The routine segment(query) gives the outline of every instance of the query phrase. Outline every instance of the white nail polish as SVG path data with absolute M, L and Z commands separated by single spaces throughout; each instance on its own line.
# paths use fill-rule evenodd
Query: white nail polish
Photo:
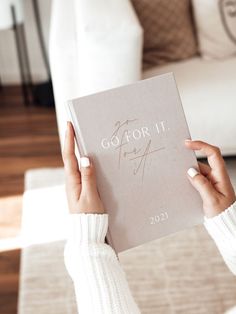
M 90 162 L 89 158 L 85 157 L 81 157 L 80 160 L 80 167 L 89 167 L 90 166 Z
M 194 168 L 189 168 L 187 172 L 190 177 L 193 178 L 198 174 L 200 173 Z

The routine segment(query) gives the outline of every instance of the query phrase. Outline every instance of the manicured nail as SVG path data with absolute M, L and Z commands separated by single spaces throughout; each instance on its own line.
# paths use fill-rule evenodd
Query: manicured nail
M 187 172 L 190 177 L 193 178 L 198 174 L 200 173 L 194 168 L 189 168 Z
M 185 139 L 185 142 L 191 142 L 193 140 L 189 139 Z
M 89 158 L 85 157 L 81 157 L 80 160 L 80 166 L 83 167 L 89 167 L 90 166 L 90 162 Z

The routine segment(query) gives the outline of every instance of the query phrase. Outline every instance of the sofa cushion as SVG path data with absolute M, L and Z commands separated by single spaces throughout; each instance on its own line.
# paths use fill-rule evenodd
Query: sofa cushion
M 197 53 L 197 45 L 192 21 L 190 0 L 174 0 L 170 1 L 162 0 L 132 0 L 132 2 L 136 11 L 144 31 L 144 54 L 143 59 L 145 68 L 164 63 L 189 58 Z
M 236 155 L 236 73 L 236 58 L 232 58 L 221 61 L 207 61 L 197 57 L 189 60 L 169 64 L 164 66 L 153 68 L 143 73 L 145 78 L 169 72 L 173 72 L 175 75 L 180 94 L 190 130 L 191 135 L 193 139 L 201 139 L 215 145 L 220 147 L 224 155 Z M 197 156 L 202 156 L 198 152 Z
M 200 51 L 203 57 L 208 58 L 222 58 L 229 57 L 236 54 L 236 0 L 218 0 L 220 1 L 212 0 L 193 0 L 194 13 L 199 41 Z

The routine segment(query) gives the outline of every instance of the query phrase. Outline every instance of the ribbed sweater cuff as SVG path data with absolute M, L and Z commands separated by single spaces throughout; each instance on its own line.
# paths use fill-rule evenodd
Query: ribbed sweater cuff
M 233 203 L 233 204 L 224 211 L 216 216 L 212 218 L 204 218 L 204 224 L 208 232 L 215 241 L 218 246 L 224 246 L 229 248 L 230 247 L 236 249 L 236 202 Z
M 85 244 L 100 243 L 104 243 L 104 242 L 108 227 L 108 214 L 89 214 L 82 213 L 78 214 L 69 214 L 69 238 L 73 239 L 77 244 Z

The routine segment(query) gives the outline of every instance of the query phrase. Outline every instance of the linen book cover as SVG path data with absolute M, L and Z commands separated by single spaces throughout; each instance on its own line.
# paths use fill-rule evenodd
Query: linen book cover
M 68 101 L 68 106 L 75 133 L 76 140 L 80 156 L 90 156 L 95 164 L 98 190 L 109 217 L 109 226 L 107 236 L 107 240 L 117 253 L 203 222 L 202 203 L 199 195 L 187 178 L 187 170 L 191 167 L 198 169 L 195 153 L 185 147 L 184 140 L 190 138 L 190 134 L 175 81 L 172 73 L 165 74 L 124 86 Z

